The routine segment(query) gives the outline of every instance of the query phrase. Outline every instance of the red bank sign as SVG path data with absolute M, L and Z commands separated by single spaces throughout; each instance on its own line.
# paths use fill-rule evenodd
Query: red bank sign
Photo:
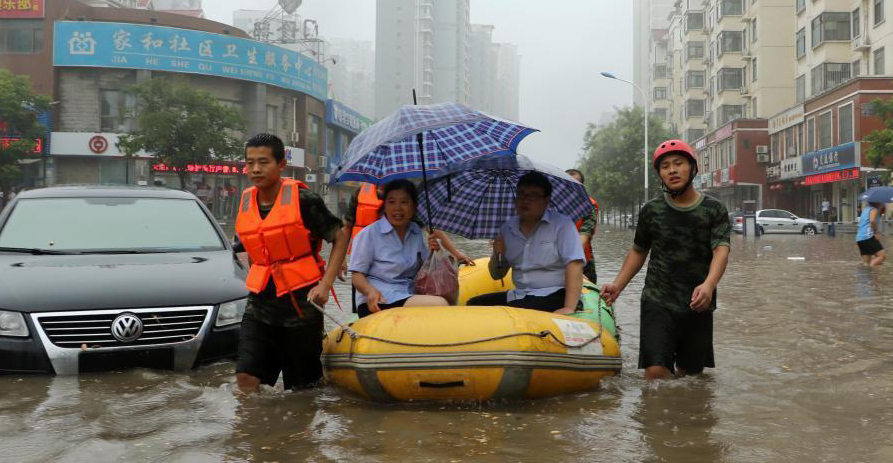
M 45 13 L 44 6 L 45 0 L 0 0 L 0 18 L 43 18 Z

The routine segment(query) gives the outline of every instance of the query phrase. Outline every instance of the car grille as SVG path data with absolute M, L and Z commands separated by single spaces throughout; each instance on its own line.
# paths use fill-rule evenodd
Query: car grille
M 116 347 L 167 344 L 189 341 L 197 336 L 207 316 L 208 308 L 180 310 L 163 309 L 110 311 L 80 313 L 74 312 L 70 314 L 45 316 L 39 316 L 40 326 L 53 344 L 60 347 L 73 348 L 84 346 L 89 348 L 106 347 Z M 143 331 L 139 338 L 127 343 L 121 342 L 112 335 L 112 322 L 122 313 L 130 313 L 135 315 L 142 321 Z

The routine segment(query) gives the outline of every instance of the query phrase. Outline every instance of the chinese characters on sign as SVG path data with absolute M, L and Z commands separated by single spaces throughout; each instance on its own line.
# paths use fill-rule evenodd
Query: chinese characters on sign
M 802 173 L 806 175 L 835 171 L 860 166 L 860 159 L 858 145 L 855 143 L 848 143 L 843 145 L 806 154 L 801 157 L 802 161 Z
M 186 168 L 186 172 L 195 173 L 222 174 L 247 174 L 247 168 L 243 167 L 226 165 L 211 165 L 189 164 Z M 179 169 L 163 164 L 154 164 L 152 170 L 158 172 L 177 172 Z
M 273 45 L 227 35 L 168 27 L 122 23 L 79 21 L 56 21 L 54 27 L 53 66 L 71 66 L 125 68 L 201 74 L 232 78 L 268 84 L 304 93 L 322 101 L 326 101 L 327 87 L 327 72 L 325 67 L 305 55 Z M 0 5 L 5 5 L 8 0 L 0 0 Z
M 0 0 L 0 18 L 44 18 L 44 0 Z
M 0 137 L 0 146 L 5 148 L 9 147 L 11 142 L 20 140 L 19 138 L 11 137 Z M 41 154 L 43 150 L 43 140 L 39 138 L 35 140 L 36 142 L 35 148 L 32 151 L 32 153 L 37 154 Z
M 356 133 L 360 132 L 372 125 L 372 121 L 368 118 L 363 116 L 357 112 L 334 100 L 330 99 L 326 101 L 326 118 L 327 124 L 336 125 Z M 341 148 L 346 150 L 346 147 Z
M 825 183 L 829 183 L 854 179 L 858 179 L 860 175 L 860 168 L 851 168 L 832 172 L 808 176 L 804 178 L 803 185 L 813 185 Z

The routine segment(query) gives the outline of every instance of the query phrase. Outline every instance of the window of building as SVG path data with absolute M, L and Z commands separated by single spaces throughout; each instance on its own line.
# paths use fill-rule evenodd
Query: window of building
M 853 104 L 849 103 L 838 108 L 838 145 L 840 145 L 854 141 L 853 110 Z
M 811 118 L 807 120 L 806 143 L 806 151 L 809 152 L 815 151 L 815 118 Z
M 706 71 L 688 71 L 686 74 L 686 88 L 704 88 L 705 85 Z
M 796 156 L 797 152 L 795 133 L 796 126 L 784 130 L 784 138 L 785 142 L 784 159 Z
M 812 19 L 812 28 L 811 43 L 814 48 L 827 41 L 846 41 L 851 40 L 851 18 L 849 12 L 825 12 Z
M 780 144 L 779 140 L 781 136 L 781 132 L 779 132 L 771 135 L 771 151 L 770 153 L 772 162 L 776 162 L 780 161 L 781 157 L 780 148 L 779 149 Z
M 653 78 L 656 79 L 665 79 L 667 76 L 667 72 L 666 65 L 664 64 L 656 64 L 655 63 L 653 72 L 654 76 Z
M 811 84 L 812 96 L 848 81 L 851 77 L 850 63 L 823 63 L 811 69 Z
M 755 57 L 751 62 L 752 78 L 752 82 L 756 82 L 758 79 L 758 75 L 757 60 Z
M 322 123 L 319 117 L 311 114 L 307 114 L 307 133 L 306 148 L 310 155 L 318 155 L 320 152 L 320 143 Z
M 758 115 L 758 107 L 757 102 L 758 104 L 758 98 L 754 97 L 751 102 L 752 117 L 757 119 Z
M 326 155 L 333 158 L 336 154 L 336 137 L 335 130 L 330 127 L 326 127 Z
M 884 49 L 883 47 L 874 51 L 873 53 L 874 75 L 885 75 L 885 70 Z
M 718 54 L 721 55 L 724 53 L 737 52 L 742 52 L 743 48 L 743 31 L 722 31 L 719 36 L 719 44 L 720 48 Z
M 801 28 L 796 34 L 796 55 L 797 59 L 800 59 L 806 56 L 806 47 L 805 28 Z
M 654 100 L 663 100 L 667 99 L 667 87 L 655 87 L 653 91 Z
M 805 9 L 805 0 L 796 0 L 796 13 L 798 14 L 804 11 Z
M 266 130 L 271 133 L 277 133 L 278 108 L 273 105 L 266 105 Z
M 818 122 L 818 144 L 817 149 L 821 150 L 822 149 L 833 147 L 833 135 L 831 110 L 817 116 Z
M 719 118 L 718 125 L 724 124 L 730 121 L 744 117 L 744 105 L 720 105 L 719 110 L 718 116 Z
M 751 41 L 752 43 L 757 41 L 758 40 L 758 36 L 757 27 L 758 27 L 757 20 L 758 19 L 754 18 L 751 23 Z
M 687 12 L 686 15 L 686 31 L 699 30 L 704 30 L 704 12 Z
M 874 21 L 873 23 L 875 26 L 879 24 L 884 21 L 885 17 L 884 6 L 884 0 L 873 0 Z
M 704 41 L 693 41 L 686 43 L 686 60 L 697 59 L 703 59 L 704 55 Z
M 691 143 L 701 138 L 705 135 L 705 129 L 701 128 L 693 128 L 687 130 L 686 135 L 686 142 Z
M 742 0 L 720 0 L 719 5 L 719 17 L 730 16 L 739 16 L 743 14 L 744 10 L 744 4 Z
M 29 20 L 14 19 L 10 20 L 0 20 L 1 27 L 0 28 L 0 53 L 41 53 L 43 45 L 43 24 L 41 20 Z
M 853 77 L 856 77 L 862 75 L 861 66 L 861 61 L 860 59 L 856 59 L 851 63 L 851 67 L 853 75 Z
M 743 74 L 743 68 L 721 68 L 718 73 L 719 87 L 719 92 L 730 90 L 740 90 L 743 86 L 744 81 Z
M 132 130 L 132 116 L 130 113 L 134 105 L 134 97 L 117 90 L 100 90 L 100 132 L 126 133 Z
M 860 20 L 860 8 L 857 8 L 852 11 L 851 16 L 851 21 L 852 37 L 854 38 L 859 37 L 861 33 Z
M 805 99 L 805 74 L 796 78 L 795 83 L 795 99 L 797 103 L 802 103 Z
M 688 99 L 685 104 L 685 118 L 703 117 L 705 109 L 705 101 L 702 99 Z

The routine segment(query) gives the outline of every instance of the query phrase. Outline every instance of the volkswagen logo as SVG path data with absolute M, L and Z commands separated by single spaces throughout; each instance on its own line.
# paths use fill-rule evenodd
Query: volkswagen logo
M 111 328 L 111 332 L 115 339 L 123 343 L 126 343 L 134 341 L 140 337 L 143 331 L 143 325 L 141 320 L 136 315 L 129 313 L 124 313 L 117 317 L 112 323 Z

